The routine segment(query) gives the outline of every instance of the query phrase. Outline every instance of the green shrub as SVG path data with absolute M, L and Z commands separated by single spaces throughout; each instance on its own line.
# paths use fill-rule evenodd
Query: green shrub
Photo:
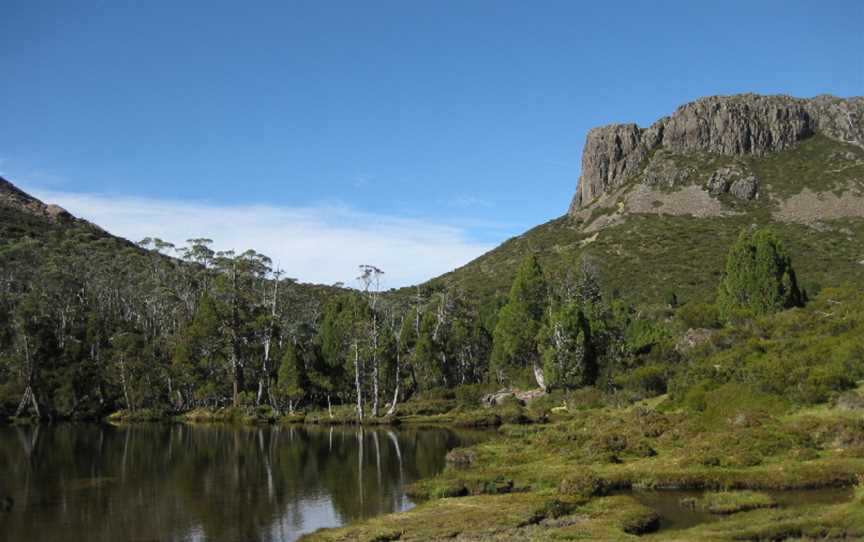
M 831 364 L 812 368 L 806 379 L 802 383 L 798 397 L 801 403 L 814 404 L 825 402 L 844 391 L 853 389 L 857 386 L 855 381 L 844 367 L 839 364 Z
M 677 309 L 675 317 L 683 329 L 717 328 L 721 327 L 719 312 L 716 306 L 712 304 L 693 302 L 689 302 Z
M 465 384 L 458 386 L 453 390 L 456 401 L 461 405 L 472 406 L 480 406 L 483 397 L 496 391 L 497 385 L 480 383 L 481 384 Z
M 653 510 L 643 505 L 638 505 L 638 507 L 626 510 L 619 521 L 620 528 L 626 533 L 636 535 L 646 534 L 657 530 L 660 526 L 660 519 L 658 514 Z
M 564 495 L 588 498 L 605 494 L 608 489 L 607 485 L 604 480 L 591 470 L 585 469 L 569 474 L 562 479 L 558 487 L 558 493 Z
M 658 365 L 646 365 L 633 370 L 627 374 L 621 376 L 616 379 L 617 384 L 625 389 L 633 392 L 642 397 L 651 397 L 665 393 L 667 390 L 667 384 L 666 369 Z
M 421 391 L 416 394 L 413 399 L 419 401 L 451 400 L 456 399 L 455 389 L 439 387 Z
M 410 400 L 397 405 L 396 413 L 401 416 L 424 416 L 444 414 L 458 406 L 456 401 L 451 399 L 424 399 L 415 397 Z

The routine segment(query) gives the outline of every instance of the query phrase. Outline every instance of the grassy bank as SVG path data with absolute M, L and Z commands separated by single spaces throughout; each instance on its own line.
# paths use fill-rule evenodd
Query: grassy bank
M 651 401 L 660 408 L 648 408 L 644 402 L 626 408 L 600 407 L 581 409 L 576 406 L 548 413 L 545 423 L 501 425 L 498 438 L 448 454 L 448 467 L 438 476 L 412 484 L 408 493 L 422 504 L 409 512 L 380 517 L 347 527 L 318 531 L 304 541 L 378 540 L 539 540 L 572 539 L 623 540 L 661 528 L 655 512 L 627 494 L 628 490 L 698 489 L 707 493 L 692 506 L 716 515 L 717 520 L 682 531 L 663 531 L 655 535 L 658 540 L 777 540 L 792 538 L 854 539 L 864 535 L 864 489 L 859 489 L 853 502 L 785 508 L 760 491 L 864 485 L 864 420 L 859 413 L 828 405 L 796 409 L 781 415 L 766 415 L 747 401 L 730 406 L 726 416 L 717 420 L 716 413 L 662 408 L 665 401 Z

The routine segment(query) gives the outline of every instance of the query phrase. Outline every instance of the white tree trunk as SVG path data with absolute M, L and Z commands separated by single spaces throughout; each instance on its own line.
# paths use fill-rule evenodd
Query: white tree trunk
M 360 377 L 359 345 L 356 341 L 354 344 L 355 356 L 355 360 L 354 364 L 355 370 L 355 379 L 356 401 L 356 407 L 358 419 L 362 421 L 363 417 L 362 392 L 361 388 Z
M 400 357 L 398 341 L 397 340 L 396 359 L 396 374 L 395 376 L 396 380 L 394 389 L 394 393 L 392 402 L 385 416 L 391 416 L 395 414 L 399 396 L 401 383 L 400 372 Z
M 533 364 L 533 369 L 534 375 L 538 385 L 544 392 L 547 391 L 545 380 L 542 367 L 535 361 Z

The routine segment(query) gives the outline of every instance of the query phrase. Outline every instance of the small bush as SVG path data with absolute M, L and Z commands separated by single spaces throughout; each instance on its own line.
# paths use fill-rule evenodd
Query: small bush
M 701 329 L 708 328 L 713 329 L 721 327 L 719 312 L 716 306 L 711 304 L 690 302 L 677 309 L 675 316 L 683 329 Z
M 557 519 L 569 515 L 576 509 L 578 502 L 571 499 L 565 499 L 553 498 L 548 500 L 539 508 L 535 511 L 528 523 L 531 524 L 538 523 L 545 519 Z
M 456 400 L 456 394 L 454 389 L 449 388 L 439 387 L 426 390 L 417 393 L 413 399 L 419 401 Z
M 638 368 L 616 379 L 618 384 L 626 390 L 636 393 L 639 397 L 653 397 L 667 392 L 667 384 L 666 371 L 664 367 L 657 365 L 647 365 Z
M 588 498 L 605 494 L 608 488 L 603 479 L 592 471 L 586 469 L 568 475 L 559 483 L 558 490 L 560 494 L 564 495 Z
M 656 531 L 660 525 L 660 519 L 658 514 L 653 510 L 640 504 L 637 508 L 625 511 L 619 522 L 620 528 L 626 533 L 636 535 L 644 534 Z
M 813 368 L 802 385 L 798 396 L 804 404 L 816 404 L 824 402 L 843 391 L 849 390 L 856 387 L 856 383 L 848 374 L 845 368 L 837 363 Z
M 461 405 L 468 406 L 480 406 L 483 397 L 495 391 L 497 386 L 493 384 L 463 384 L 454 389 L 455 400 Z
M 486 481 L 481 485 L 479 492 L 483 494 L 502 494 L 511 493 L 515 484 L 512 479 L 509 479 L 502 476 L 498 476 L 492 480 Z

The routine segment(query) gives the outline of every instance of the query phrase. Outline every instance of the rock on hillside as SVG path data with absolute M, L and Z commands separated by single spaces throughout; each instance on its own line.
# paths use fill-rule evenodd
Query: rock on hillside
M 100 235 L 109 235 L 102 228 L 83 219 L 76 217 L 58 205 L 46 203 L 26 193 L 4 178 L 0 176 L 0 209 L 7 209 L 14 213 L 20 213 L 35 218 L 37 222 L 55 227 L 61 227 L 78 226 L 83 227 Z M 4 216 L 0 222 L 5 222 L 10 219 Z
M 4 178 L 0 177 L 0 205 L 19 210 L 38 217 L 44 218 L 55 223 L 60 222 L 74 220 L 74 217 L 61 207 L 53 204 L 46 204 L 21 190 Z
M 784 96 L 744 95 L 707 97 L 682 106 L 669 117 L 664 117 L 645 129 L 632 124 L 615 124 L 592 129 L 588 133 L 582 157 L 582 171 L 577 191 L 571 203 L 569 213 L 574 215 L 598 197 L 622 185 L 644 168 L 646 159 L 662 150 L 669 152 L 700 152 L 725 156 L 763 155 L 788 149 L 818 133 L 837 140 L 864 148 L 864 97 L 842 99 L 829 96 L 801 99 Z M 747 180 L 736 187 L 732 182 L 724 190 L 744 199 L 754 198 L 757 188 L 753 180 Z

